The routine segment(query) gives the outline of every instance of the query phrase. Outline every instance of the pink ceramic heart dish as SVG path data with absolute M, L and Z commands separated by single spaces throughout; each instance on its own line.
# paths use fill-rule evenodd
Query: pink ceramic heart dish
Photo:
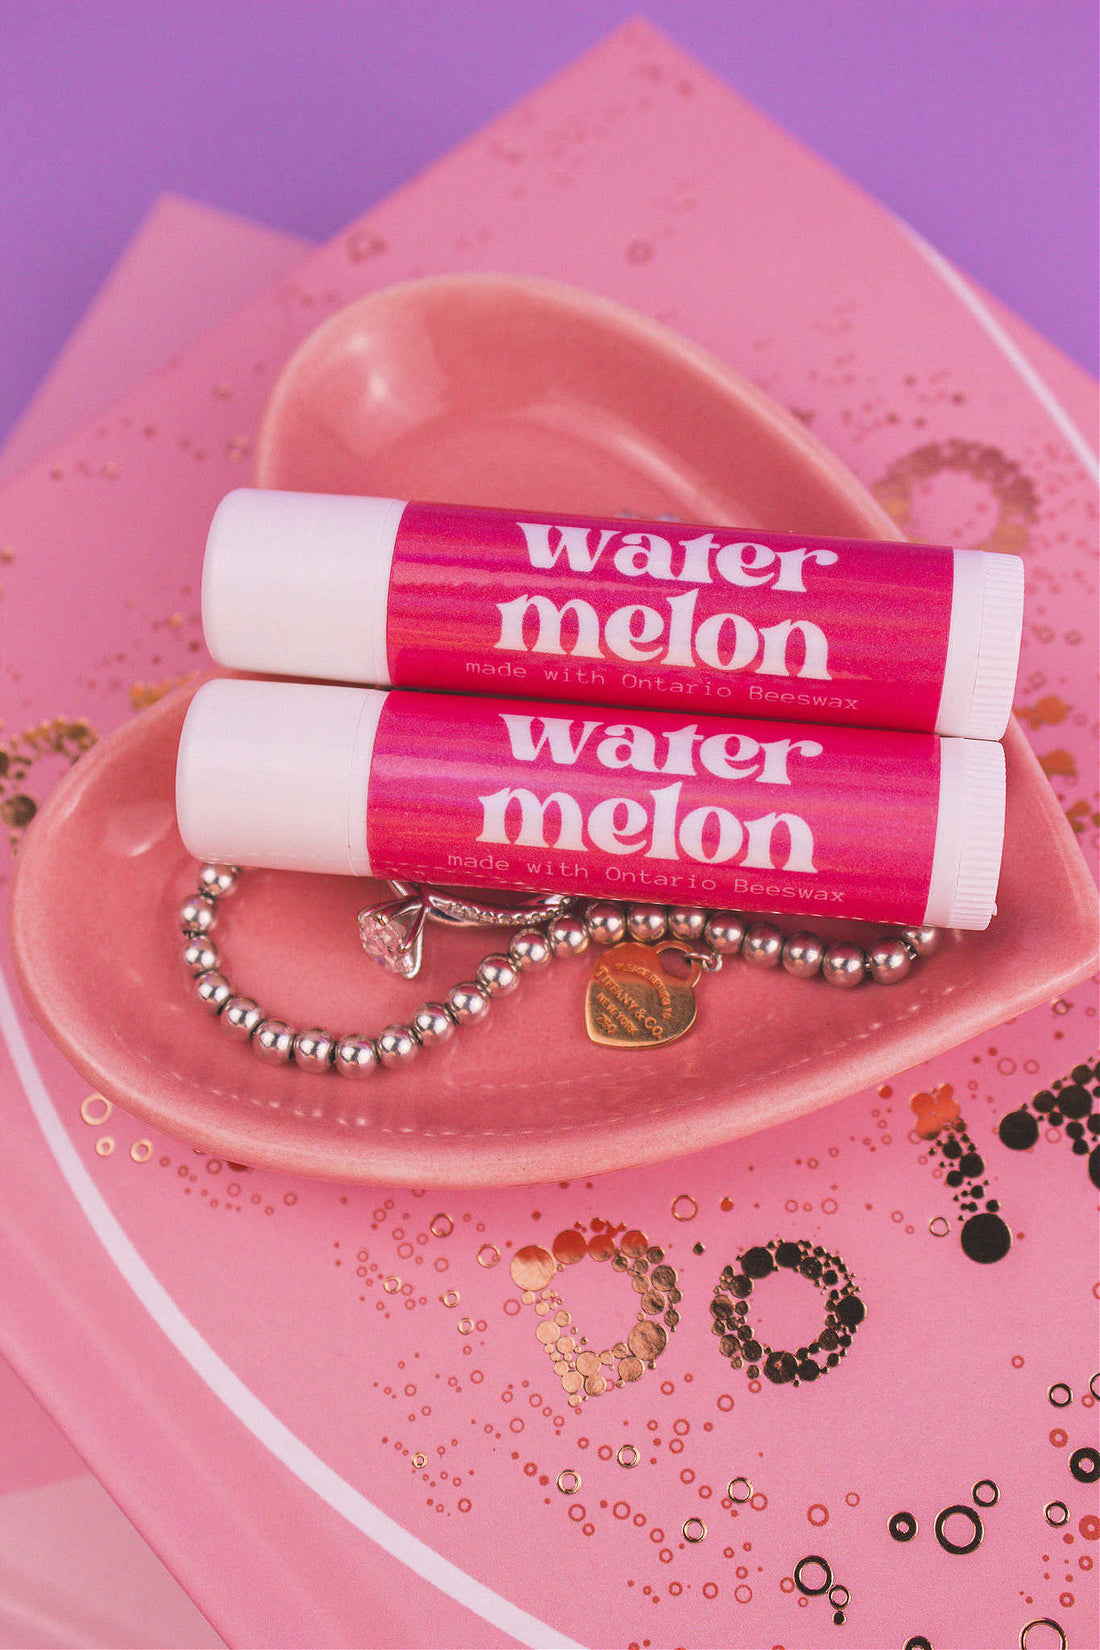
M 134 1115 L 225 1158 L 335 1179 L 403 1184 L 496 1185 L 593 1173 L 705 1148 L 799 1115 L 901 1071 L 1055 996 L 1095 968 L 1094 891 L 1069 828 L 1032 753 L 1013 724 L 1007 738 L 1009 801 L 998 915 L 986 932 L 949 935 L 939 956 L 895 987 L 844 992 L 733 963 L 700 987 L 697 1029 L 673 1050 L 620 1052 L 592 1045 L 584 1031 L 585 962 L 560 962 L 493 1007 L 489 1023 L 420 1058 L 407 1070 L 356 1083 L 260 1065 L 198 1008 L 181 966 L 174 911 L 195 880 L 174 825 L 173 761 L 190 687 L 152 707 L 84 757 L 43 810 L 22 852 L 12 903 L 12 945 L 22 985 L 35 1015 L 87 1080 Z M 678 518 L 883 539 L 900 535 L 859 483 L 801 426 L 745 381 L 682 340 L 608 302 L 536 281 L 478 276 L 417 282 L 366 297 L 321 326 L 285 367 L 257 443 L 256 483 L 264 486 Z M 432 930 L 422 977 L 412 984 L 381 973 L 361 956 L 354 917 L 378 887 L 337 878 L 254 871 L 226 910 L 218 937 L 233 983 L 291 1022 L 376 1031 L 464 976 L 488 947 L 484 932 Z M 127 912 L 125 948 L 117 947 L 118 911 Z

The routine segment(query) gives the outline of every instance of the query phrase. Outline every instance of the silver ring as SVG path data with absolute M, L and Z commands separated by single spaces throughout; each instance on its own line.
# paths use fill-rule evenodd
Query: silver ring
M 423 900 L 426 919 L 450 926 L 523 926 L 555 916 L 576 903 L 575 896 L 556 894 L 533 895 L 516 905 L 506 906 L 460 898 L 435 885 L 390 880 L 389 884 L 397 897 L 402 899 L 419 896 Z

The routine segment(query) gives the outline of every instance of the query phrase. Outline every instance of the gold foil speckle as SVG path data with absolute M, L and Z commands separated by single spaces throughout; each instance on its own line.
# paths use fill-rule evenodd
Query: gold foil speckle
M 616 1253 L 616 1245 L 613 1237 L 606 1233 L 596 1233 L 589 1241 L 587 1248 L 588 1256 L 598 1262 L 608 1262 Z
M 94 1127 L 100 1127 L 111 1116 L 113 1109 L 112 1103 L 100 1094 L 94 1092 L 87 1095 L 81 1103 L 80 1110 L 80 1116 L 87 1125 Z
M 191 680 L 189 672 L 157 683 L 135 682 L 129 688 L 130 708 L 136 713 L 158 702 L 176 688 Z
M 516 1285 L 526 1293 L 542 1290 L 554 1275 L 556 1268 L 553 1256 L 544 1248 L 537 1246 L 528 1246 L 519 1250 L 510 1263 L 511 1276 Z
M 574 1229 L 566 1229 L 559 1233 L 553 1241 L 553 1256 L 560 1267 L 577 1263 L 585 1257 L 588 1247 L 582 1234 Z
M 634 1356 L 646 1362 L 655 1361 L 667 1344 L 667 1335 L 662 1325 L 652 1322 L 641 1322 L 634 1325 L 629 1334 L 627 1344 Z

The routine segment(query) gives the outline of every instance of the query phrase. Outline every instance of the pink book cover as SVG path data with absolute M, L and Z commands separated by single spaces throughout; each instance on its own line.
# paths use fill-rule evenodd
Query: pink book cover
M 72 1445 L 5 1361 L 0 1361 L 0 1552 L 0 1644 L 14 1646 L 157 1644 L 195 1645 L 221 1642 L 84 1464 Z M 0 477 L 17 474 L 133 385 L 300 261 L 308 243 L 189 200 L 167 195 L 155 202 L 0 451 Z
M 596 1180 L 487 1193 L 371 1191 L 246 1170 L 147 1132 L 94 1098 L 28 1019 L 5 969 L 1 1002 L 7 1106 L 0 1241 L 6 1283 L 2 1349 L 225 1639 L 239 1644 L 965 1645 L 1096 1642 L 1095 1190 L 1060 1112 L 1020 1154 L 999 1141 L 1000 1118 L 1071 1087 L 1095 1116 L 1095 994 L 1084 987 L 884 1087 L 735 1146 Z M 214 502 L 245 478 L 260 411 L 278 368 L 318 320 L 358 294 L 419 274 L 480 268 L 538 273 L 605 293 L 677 327 L 799 412 L 916 538 L 1016 549 L 1028 559 L 1031 594 L 1017 709 L 1084 847 L 1096 847 L 1091 669 L 1095 583 L 1094 389 L 1085 376 L 965 282 L 884 213 L 644 25 L 630 25 L 281 280 L 0 493 L 7 769 L 0 804 L 14 844 L 68 761 L 202 661 L 196 595 L 201 544 Z M 508 1261 L 559 1232 L 630 1251 L 642 1232 L 676 1274 L 681 1322 L 654 1371 L 569 1413 Z M 781 1244 L 824 1251 L 852 1307 L 844 1358 L 821 1381 L 777 1388 L 731 1368 L 710 1331 L 725 1266 L 769 1267 Z M 1002 1261 L 978 1265 L 957 1242 L 960 1174 L 913 1126 L 959 1109 L 1014 1240 Z M 776 1345 L 820 1334 L 818 1292 L 781 1270 L 752 1299 Z M 620 1334 L 616 1271 L 584 1263 L 570 1279 L 569 1307 L 601 1337 Z

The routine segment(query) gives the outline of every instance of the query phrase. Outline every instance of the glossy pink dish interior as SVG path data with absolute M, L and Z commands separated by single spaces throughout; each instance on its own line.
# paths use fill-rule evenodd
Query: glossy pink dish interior
M 489 1022 L 396 1072 L 357 1083 L 261 1065 L 198 1007 L 182 967 L 175 911 L 196 877 L 174 828 L 174 753 L 190 687 L 144 712 L 80 760 L 39 815 L 22 851 L 13 894 L 12 951 L 31 1009 L 76 1067 L 104 1094 L 143 1120 L 228 1159 L 347 1181 L 477 1186 L 566 1178 L 703 1149 L 799 1115 L 897 1073 L 1056 995 L 1095 968 L 1094 889 L 1056 800 L 1018 729 L 1008 730 L 1009 816 L 998 915 L 986 933 L 949 935 L 939 956 L 896 987 L 845 992 L 732 963 L 700 986 L 697 1028 L 673 1049 L 614 1051 L 592 1045 L 583 1030 L 588 961 L 558 962 L 494 1005 Z M 322 325 L 289 362 L 269 405 L 258 444 L 258 485 L 686 519 L 879 538 L 898 536 L 889 517 L 807 431 L 744 380 L 673 335 L 604 301 L 539 282 L 480 276 L 417 282 L 365 298 Z M 467 975 L 494 943 L 485 931 L 430 930 L 423 973 L 413 984 L 382 974 L 359 950 L 355 914 L 380 888 L 344 879 L 252 871 L 226 907 L 216 936 L 233 984 L 294 1024 L 376 1032 Z M 117 945 L 118 912 L 126 913 L 126 944 Z

